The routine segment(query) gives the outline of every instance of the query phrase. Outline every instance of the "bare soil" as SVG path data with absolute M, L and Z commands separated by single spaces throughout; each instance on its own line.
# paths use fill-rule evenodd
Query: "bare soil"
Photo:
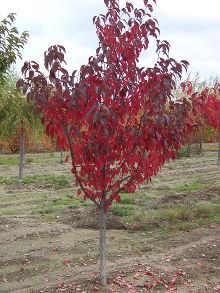
M 0 278 L 1 286 L 1 292 L 18 292 L 22 293 L 35 292 L 63 292 L 56 289 L 61 283 L 81 285 L 86 292 L 93 292 L 92 288 L 96 286 L 98 271 L 98 265 L 96 249 L 98 240 L 98 231 L 89 229 L 73 229 L 71 225 L 58 223 L 45 223 L 36 218 L 23 216 L 9 217 L 1 217 L 1 224 L 0 228 L 1 238 L 0 248 L 1 254 L 0 266 L 1 270 Z M 158 275 L 169 272 L 171 277 L 172 272 L 181 271 L 185 272 L 184 280 L 192 280 L 193 288 L 200 288 L 202 292 L 217 292 L 213 289 L 219 281 L 220 269 L 220 240 L 219 225 L 198 228 L 188 232 L 180 232 L 176 237 L 158 241 L 150 251 L 137 253 L 131 250 L 129 255 L 126 248 L 121 248 L 120 243 L 132 241 L 135 237 L 136 241 L 141 241 L 147 236 L 139 232 L 129 233 L 123 230 L 107 230 L 107 236 L 108 250 L 113 250 L 112 245 L 116 246 L 116 253 L 110 254 L 107 263 L 109 276 L 113 279 L 117 272 L 129 278 L 138 269 L 148 268 Z M 190 288 L 183 287 L 180 292 L 190 292 Z M 119 292 L 128 292 L 128 289 L 118 288 Z M 70 288 L 65 292 L 78 292 Z M 140 280 L 139 288 L 144 281 Z M 158 292 L 167 292 L 165 289 Z
M 0 293 L 7 292 L 21 293 L 42 292 L 52 293 L 65 292 L 75 292 L 88 293 L 97 292 L 159 292 L 163 293 L 170 292 L 169 287 L 160 286 L 147 290 L 145 286 L 146 279 L 153 280 L 149 275 L 159 276 L 163 274 L 171 283 L 173 275 L 177 272 L 181 272 L 177 283 L 175 292 L 183 293 L 190 292 L 220 292 L 220 227 L 218 223 L 204 225 L 188 231 L 172 231 L 166 234 L 166 230 L 128 230 L 121 218 L 113 215 L 108 215 L 107 226 L 107 262 L 109 281 L 112 285 L 106 289 L 101 289 L 98 283 L 98 231 L 96 210 L 91 207 L 75 209 L 71 211 L 67 209 L 53 222 L 48 221 L 41 217 L 30 212 L 30 207 L 34 208 L 40 197 L 46 199 L 44 203 L 46 208 L 47 202 L 45 191 L 45 187 L 39 184 L 26 185 L 21 191 L 14 185 L 0 185 L 0 211 L 5 211 L 0 217 Z M 152 190 L 161 191 L 161 197 L 153 201 L 160 207 L 167 204 L 189 203 L 196 198 L 199 201 L 218 201 L 220 196 L 220 171 L 214 164 L 214 157 L 202 158 L 194 168 L 188 159 L 170 169 L 171 164 L 161 172 L 158 178 L 151 185 Z M 169 192 L 169 188 L 178 183 L 190 183 L 194 176 L 199 174 L 203 184 L 212 178 L 216 184 L 206 185 L 204 189 L 185 192 Z M 33 164 L 26 167 L 26 174 L 49 172 L 47 164 Z M 15 166 L 0 166 L 1 176 L 13 176 L 17 171 Z M 56 174 L 62 174 L 67 171 L 64 165 L 54 164 L 52 170 Z M 55 191 L 49 188 L 46 193 L 54 199 L 64 191 Z M 135 286 L 136 291 L 129 291 L 129 281 Z

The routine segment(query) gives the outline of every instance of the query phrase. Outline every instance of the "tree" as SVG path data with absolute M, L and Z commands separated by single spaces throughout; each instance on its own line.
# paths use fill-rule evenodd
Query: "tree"
M 10 72 L 5 79 L 3 84 L 0 90 L 0 102 L 2 113 L 4 113 L 0 122 L 0 134 L 5 140 L 10 141 L 12 140 L 13 136 L 18 135 L 20 140 L 19 145 L 19 173 L 18 178 L 19 186 L 22 185 L 24 164 L 25 158 L 25 135 L 27 135 L 26 128 L 35 128 L 40 122 L 38 117 L 34 113 L 33 103 L 28 102 L 26 98 L 16 87 L 16 82 L 18 78 L 13 72 Z
M 183 84 L 183 92 L 187 93 L 193 103 L 194 110 L 191 117 L 192 123 L 195 123 L 201 127 L 207 125 L 212 127 L 216 129 L 218 133 L 219 138 L 218 139 L 219 143 L 218 152 L 218 165 L 220 165 L 220 108 L 220 84 L 218 79 L 215 79 L 215 83 L 211 83 L 207 86 L 203 88 L 199 91 L 192 90 L 192 83 L 188 82 Z
M 206 120 L 206 123 L 213 127 L 217 130 L 218 134 L 218 166 L 220 166 L 220 84 L 218 81 L 212 89 L 212 90 L 208 92 L 207 97 L 206 104 L 205 102 L 201 110 Z
M 17 28 L 13 26 L 13 24 L 15 20 L 15 13 L 10 13 L 7 17 L 0 22 L 0 82 L 2 83 L 5 79 L 7 73 L 10 68 L 11 65 L 16 62 L 17 57 L 21 58 L 21 54 L 20 51 L 24 46 L 27 42 L 28 36 L 29 36 L 27 31 L 22 32 L 20 36 Z
M 120 202 L 120 192 L 124 190 L 128 192 L 134 192 L 139 185 L 155 176 L 165 161 L 171 158 L 175 160 L 177 151 L 184 143 L 186 134 L 191 131 L 191 116 L 193 104 L 183 95 L 177 100 L 173 99 L 172 92 L 176 86 L 176 82 L 181 76 L 183 70 L 189 63 L 185 61 L 178 62 L 169 56 L 169 50 L 170 46 L 168 42 L 159 40 L 159 30 L 157 22 L 151 15 L 153 8 L 149 1 L 144 0 L 144 8 L 136 9 L 130 2 L 121 8 L 118 0 L 105 0 L 108 12 L 92 19 L 96 27 L 99 45 L 96 51 L 96 55 L 89 58 L 88 64 L 81 67 L 78 77 L 75 70 L 71 75 L 63 68 L 65 49 L 59 45 L 50 47 L 45 54 L 45 65 L 50 74 L 47 78 L 40 70 L 36 62 L 26 62 L 21 70 L 26 77 L 17 83 L 17 87 L 23 88 L 29 100 L 35 101 L 35 107 L 41 117 L 47 132 L 51 137 L 56 137 L 60 148 L 69 147 L 71 156 L 72 172 L 79 188 L 77 194 L 83 194 L 85 200 L 90 199 L 96 206 L 99 212 L 100 243 L 100 281 L 101 285 L 106 285 L 106 274 L 105 255 L 106 251 L 105 236 L 106 227 L 105 216 L 113 201 Z M 154 67 L 139 68 L 138 63 L 141 53 L 147 49 L 151 38 L 156 40 L 156 48 L 157 59 Z
M 187 138 L 188 152 L 190 149 L 190 145 L 193 143 L 199 143 L 199 152 L 203 151 L 202 150 L 202 142 L 205 141 L 212 136 L 215 137 L 216 126 L 213 125 L 208 118 L 210 115 L 210 108 L 208 100 L 210 99 L 210 93 L 213 97 L 214 92 L 216 97 L 217 92 L 217 88 L 219 84 L 219 79 L 216 77 L 211 77 L 207 80 L 202 81 L 198 73 L 194 77 L 188 76 L 185 82 L 183 83 L 185 87 L 184 90 L 181 84 L 178 85 L 173 94 L 177 97 L 182 96 L 185 90 L 185 96 L 187 97 L 190 95 L 194 102 L 194 103 L 198 103 L 197 107 L 193 107 L 198 109 L 196 112 L 194 111 L 192 118 L 193 119 L 194 131 L 190 133 Z M 213 114 L 214 112 L 212 109 L 211 111 Z M 217 107 L 215 110 L 219 109 Z

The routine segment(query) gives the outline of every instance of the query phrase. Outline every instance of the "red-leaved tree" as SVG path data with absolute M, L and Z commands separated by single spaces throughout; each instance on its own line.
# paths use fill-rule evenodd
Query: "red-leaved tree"
M 206 124 L 207 124 L 213 127 L 217 130 L 218 134 L 218 166 L 220 166 L 220 83 L 216 83 L 214 87 L 208 92 L 206 101 L 203 105 L 201 111 L 203 114 L 205 118 Z
M 181 95 L 189 98 L 192 104 L 192 110 L 188 115 L 190 119 L 191 123 L 194 127 L 193 126 L 193 131 L 191 131 L 187 134 L 186 139 L 191 139 L 199 129 L 203 128 L 206 126 L 210 126 L 217 130 L 219 138 L 218 149 L 218 165 L 220 165 L 220 84 L 217 80 L 213 86 L 207 86 L 202 89 L 198 91 L 194 90 L 191 82 L 186 82 L 181 85 L 182 89 Z
M 36 109 L 41 116 L 48 135 L 56 137 L 60 148 L 70 148 L 72 167 L 72 172 L 79 188 L 77 194 L 82 194 L 85 200 L 89 199 L 96 205 L 99 212 L 100 238 L 100 284 L 105 285 L 106 279 L 105 250 L 106 252 L 105 235 L 106 228 L 105 216 L 113 201 L 120 202 L 120 192 L 124 190 L 128 192 L 134 192 L 139 185 L 155 176 L 165 161 L 171 158 L 175 160 L 177 150 L 182 146 L 186 135 L 192 128 L 190 115 L 193 104 L 188 101 L 184 96 L 176 100 L 172 98 L 172 92 L 176 85 L 176 80 L 181 77 L 182 71 L 189 64 L 185 61 L 178 62 L 169 56 L 170 44 L 166 41 L 160 41 L 158 23 L 151 15 L 153 8 L 148 0 L 143 0 L 143 8 L 136 8 L 129 2 L 123 7 L 119 7 L 119 0 L 104 0 L 108 12 L 93 19 L 99 41 L 99 45 L 94 56 L 89 57 L 88 64 L 82 66 L 79 72 L 68 73 L 63 66 L 65 49 L 58 45 L 50 47 L 44 56 L 45 66 L 49 73 L 48 77 L 44 76 L 36 62 L 25 63 L 22 70 L 25 75 L 25 79 L 19 81 L 17 85 L 27 92 L 28 99 L 34 100 Z M 138 62 L 142 52 L 147 50 L 151 39 L 155 39 L 156 47 L 156 61 L 154 67 L 138 67 Z

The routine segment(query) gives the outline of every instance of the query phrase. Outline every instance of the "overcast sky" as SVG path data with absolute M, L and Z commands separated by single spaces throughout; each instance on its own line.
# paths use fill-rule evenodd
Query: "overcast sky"
M 103 0 L 40 0 L 36 1 L 26 0 L 8 0 L 1 2 L 0 19 L 5 18 L 9 13 L 13 12 L 17 13 L 17 17 L 15 25 L 20 31 L 26 30 L 29 31 L 30 37 L 28 43 L 22 52 L 23 56 L 23 61 L 16 64 L 18 72 L 24 61 L 34 60 L 41 64 L 43 63 L 43 54 L 50 45 L 57 44 L 61 44 L 66 48 L 67 52 L 68 69 L 72 70 L 78 69 L 81 64 L 85 64 L 89 56 L 93 55 L 98 44 L 95 29 L 92 23 L 93 16 L 106 11 Z M 219 72 L 220 66 L 220 0 L 157 0 L 157 6 L 155 6 L 153 16 L 158 19 L 161 32 L 161 39 L 165 39 L 171 43 L 171 57 L 180 60 L 184 59 L 190 62 L 189 72 L 193 75 L 198 71 L 202 79 L 208 78 L 211 76 L 220 76 Z M 141 61 L 144 66 L 153 66 L 155 56 L 150 52 L 145 52 Z M 143 0 L 130 0 L 130 2 L 142 5 Z

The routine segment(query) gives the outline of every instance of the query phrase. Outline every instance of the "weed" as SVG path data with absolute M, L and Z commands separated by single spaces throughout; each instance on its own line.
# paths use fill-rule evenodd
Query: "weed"
M 129 216 L 133 210 L 133 207 L 126 207 L 118 205 L 114 205 L 111 209 L 111 213 L 112 215 L 124 217 L 125 216 Z
M 187 145 L 186 147 L 181 148 L 179 152 L 179 157 L 189 157 L 190 155 L 190 149 Z

